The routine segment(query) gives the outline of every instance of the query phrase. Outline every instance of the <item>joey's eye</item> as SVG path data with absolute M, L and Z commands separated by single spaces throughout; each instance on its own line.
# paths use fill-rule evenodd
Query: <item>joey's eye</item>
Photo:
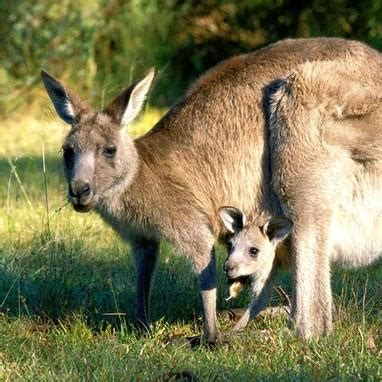
M 229 240 L 226 244 L 228 253 L 231 253 L 233 249 L 233 246 L 231 242 Z
M 248 248 L 250 249 L 248 250 L 250 255 L 253 257 L 257 257 L 258 251 L 258 249 L 254 247 L 250 247 L 252 248 Z
M 116 154 L 116 150 L 117 150 L 115 146 L 108 146 L 103 149 L 103 155 L 106 157 L 111 159 L 114 158 L 115 154 Z

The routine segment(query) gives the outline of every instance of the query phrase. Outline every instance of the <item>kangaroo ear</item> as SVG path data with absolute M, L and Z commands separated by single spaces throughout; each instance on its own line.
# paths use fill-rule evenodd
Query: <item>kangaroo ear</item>
M 268 236 L 269 240 L 274 244 L 277 244 L 287 238 L 291 231 L 293 227 L 293 222 L 289 219 L 285 217 L 273 217 L 265 223 L 262 229 L 263 233 Z
M 123 126 L 127 125 L 135 119 L 141 110 L 150 88 L 155 75 L 155 69 L 151 68 L 144 78 L 140 81 L 134 84 L 125 90 L 110 103 L 103 111 L 105 113 L 112 117 L 115 122 L 120 125 Z
M 78 120 L 81 113 L 85 112 L 90 110 L 90 108 L 82 99 L 67 88 L 64 87 L 59 81 L 49 74 L 42 69 L 41 75 L 44 85 L 57 113 L 66 123 L 71 124 Z
M 220 208 L 219 209 L 219 214 L 222 221 L 224 225 L 227 229 L 229 231 L 232 233 L 237 233 L 241 230 L 242 230 L 244 226 L 246 221 L 246 217 L 245 216 L 239 209 L 232 207 L 222 207 Z

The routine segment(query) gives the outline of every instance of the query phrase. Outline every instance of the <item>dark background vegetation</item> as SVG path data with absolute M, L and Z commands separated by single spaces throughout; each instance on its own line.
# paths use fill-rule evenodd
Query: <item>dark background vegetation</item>
M 143 0 L 137 1 L 107 0 L 73 1 L 68 0 L 56 1 L 7 0 L 0 2 L 0 63 L 0 113 L 11 113 L 19 111 L 22 105 L 29 105 L 39 101 L 35 90 L 40 88 L 39 71 L 43 67 L 76 88 L 81 93 L 100 102 L 109 97 L 154 65 L 160 72 L 151 102 L 156 105 L 168 106 L 184 91 L 185 87 L 201 73 L 226 57 L 249 51 L 286 37 L 340 36 L 364 41 L 378 49 L 382 49 L 382 2 L 378 0 L 309 0 L 254 0 L 246 1 L 224 0 Z

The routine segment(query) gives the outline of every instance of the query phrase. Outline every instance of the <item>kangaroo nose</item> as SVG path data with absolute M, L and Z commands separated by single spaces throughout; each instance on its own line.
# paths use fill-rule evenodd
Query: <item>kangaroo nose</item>
M 88 196 L 91 192 L 90 184 L 81 180 L 73 180 L 70 184 L 69 191 L 71 195 L 71 196 L 76 197 Z
M 234 270 L 235 266 L 227 261 L 228 262 L 225 262 L 223 269 L 226 273 L 230 272 L 230 271 Z

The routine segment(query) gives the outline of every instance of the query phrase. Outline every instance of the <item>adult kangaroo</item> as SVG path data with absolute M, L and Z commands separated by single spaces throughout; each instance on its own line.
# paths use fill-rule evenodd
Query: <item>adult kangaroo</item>
M 146 135 L 134 140 L 128 137 L 123 128 L 138 115 L 154 76 L 151 70 L 144 79 L 128 88 L 100 112 L 93 111 L 90 106 L 49 74 L 42 72 L 42 79 L 58 114 L 71 128 L 63 146 L 65 167 L 69 188 L 69 198 L 75 210 L 85 212 L 93 208 L 125 239 L 132 243 L 137 275 L 136 294 L 136 317 L 144 325 L 148 324 L 150 287 L 158 253 L 158 243 L 161 238 L 168 240 L 181 252 L 189 256 L 199 279 L 205 316 L 205 333 L 208 342 L 216 342 L 220 337 L 216 321 L 216 278 L 214 244 L 225 232 L 218 215 L 218 208 L 223 205 L 233 205 L 245 213 L 269 211 L 279 213 L 277 200 L 272 192 L 270 181 L 270 161 L 264 102 L 265 89 L 271 82 L 286 75 L 299 65 L 308 61 L 345 59 L 349 54 L 377 55 L 374 51 L 360 43 L 336 39 L 321 38 L 281 41 L 253 53 L 228 59 L 202 76 L 185 95 Z

